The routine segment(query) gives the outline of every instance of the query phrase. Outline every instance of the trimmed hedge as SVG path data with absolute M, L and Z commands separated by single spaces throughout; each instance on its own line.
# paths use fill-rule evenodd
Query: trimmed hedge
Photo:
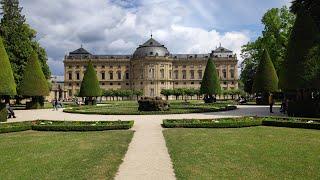
M 312 129 L 316 129 L 320 130 L 320 123 L 310 123 L 295 121 L 287 121 L 281 120 L 283 121 L 271 120 L 263 120 L 261 125 L 268 126 L 284 127 L 297 128 Z
M 32 127 L 33 130 L 44 131 L 97 131 L 110 130 L 129 129 L 133 126 L 134 122 L 132 121 L 107 121 L 87 122 L 66 121 L 65 122 L 57 121 L 39 121 L 34 125 Z
M 21 131 L 31 130 L 44 131 L 95 131 L 114 130 L 129 129 L 133 126 L 134 122 L 135 121 L 105 121 L 89 122 L 67 121 L 56 121 L 40 120 L 36 120 L 38 121 L 33 121 L 14 123 L 1 123 L 0 126 L 0 133 L 16 132 Z
M 258 118 L 248 117 L 244 117 L 246 118 L 230 118 L 210 119 L 199 120 L 195 119 L 187 120 L 188 119 L 178 120 L 163 120 L 163 126 L 167 128 L 238 128 L 242 127 L 259 126 L 262 124 L 262 120 Z

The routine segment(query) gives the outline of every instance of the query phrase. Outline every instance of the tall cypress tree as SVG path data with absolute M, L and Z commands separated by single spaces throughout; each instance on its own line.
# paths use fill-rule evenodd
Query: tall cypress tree
M 264 48 L 263 55 L 263 56 L 258 65 L 257 71 L 254 78 L 253 88 L 253 92 L 258 93 L 267 93 L 274 92 L 278 90 L 278 76 L 277 76 L 275 68 L 270 58 L 268 51 L 265 49 Z
M 213 61 L 210 57 L 207 62 L 207 63 L 202 81 L 200 89 L 201 94 L 204 94 L 205 96 L 205 101 L 208 102 L 213 102 L 209 99 L 213 99 L 213 96 L 217 94 L 220 94 L 221 92 L 220 82 L 218 76 L 215 65 L 213 62 Z
M 47 64 L 47 56 L 44 50 L 35 39 L 36 31 L 30 28 L 30 27 L 26 22 L 25 16 L 21 14 L 22 9 L 19 5 L 19 0 L 0 0 L 2 11 L 1 15 L 3 16 L 0 23 L 0 34 L 3 38 L 5 48 L 6 48 L 13 71 L 15 80 L 19 88 L 23 75 L 24 69 L 27 63 L 29 55 L 34 51 L 36 51 L 43 71 L 47 79 L 50 77 L 50 72 L 49 68 Z

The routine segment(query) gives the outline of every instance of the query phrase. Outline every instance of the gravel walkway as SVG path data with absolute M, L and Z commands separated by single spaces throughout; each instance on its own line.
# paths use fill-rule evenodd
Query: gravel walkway
M 197 118 L 201 119 L 226 117 L 249 116 L 255 116 L 282 115 L 279 113 L 279 107 L 274 107 L 274 114 L 270 114 L 267 106 L 237 106 L 240 108 L 232 111 L 208 113 L 186 114 L 162 115 L 87 115 L 63 113 L 62 110 L 57 111 L 47 110 L 24 110 L 16 111 L 17 118 L 8 120 L 8 122 L 12 122 L 33 120 L 37 119 L 56 120 L 92 121 L 111 120 L 136 120 L 133 129 L 135 132 L 134 136 L 129 146 L 128 151 L 125 156 L 124 161 L 120 166 L 115 179 L 164 179 L 166 180 L 175 179 L 172 163 L 167 150 L 162 132 L 161 124 L 163 119 L 186 119 Z

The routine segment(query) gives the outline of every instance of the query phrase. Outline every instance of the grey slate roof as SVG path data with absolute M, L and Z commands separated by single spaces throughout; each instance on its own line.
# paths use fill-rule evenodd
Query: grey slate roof
M 162 45 L 151 37 L 150 39 L 143 44 L 138 47 L 134 53 L 133 56 L 135 58 L 149 56 L 160 56 L 164 57 L 165 56 L 169 56 L 170 53 L 164 45 Z
M 90 53 L 85 49 L 81 47 L 81 48 L 78 49 L 74 51 L 70 52 L 70 55 L 91 55 L 91 53 Z
M 223 47 L 219 46 L 221 47 L 219 47 L 212 52 L 218 53 L 225 52 L 232 53 L 232 51 Z

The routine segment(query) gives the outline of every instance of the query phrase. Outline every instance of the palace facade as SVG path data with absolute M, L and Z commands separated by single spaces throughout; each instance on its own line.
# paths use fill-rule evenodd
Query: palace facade
M 166 47 L 157 41 L 152 37 L 143 44 L 136 48 L 135 52 L 131 55 L 93 55 L 82 47 L 66 55 L 64 61 L 64 69 L 65 73 L 64 80 L 64 87 L 67 93 L 67 98 L 71 98 L 76 95 L 80 88 L 82 79 L 88 63 L 91 60 L 96 70 L 98 79 L 100 83 L 101 88 L 106 89 L 120 89 L 142 90 L 145 96 L 161 96 L 161 89 L 188 88 L 200 88 L 201 82 L 208 59 L 211 57 L 216 65 L 217 71 L 221 81 L 221 89 L 238 89 L 238 76 L 237 65 L 238 61 L 236 55 L 231 51 L 221 46 L 207 54 L 171 54 Z

